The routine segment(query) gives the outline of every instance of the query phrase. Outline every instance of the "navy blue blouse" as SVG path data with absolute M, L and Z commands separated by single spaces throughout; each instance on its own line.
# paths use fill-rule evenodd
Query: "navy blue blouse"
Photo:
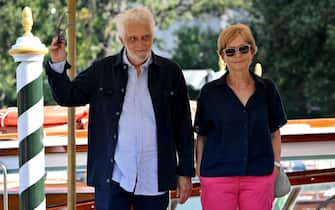
M 206 136 L 200 171 L 200 175 L 206 177 L 237 176 L 258 176 L 270 174 L 273 170 L 274 162 L 271 133 L 277 130 L 287 122 L 286 116 L 279 93 L 275 85 L 271 80 L 259 77 L 250 71 L 255 81 L 255 91 L 245 106 L 240 101 L 226 82 L 227 73 L 220 78 L 205 85 L 202 89 L 198 101 L 194 127 L 197 134 L 201 136 Z

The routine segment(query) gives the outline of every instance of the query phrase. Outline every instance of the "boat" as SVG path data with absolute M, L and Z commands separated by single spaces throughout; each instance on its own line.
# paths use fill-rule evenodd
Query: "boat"
M 44 109 L 44 138 L 46 171 L 45 192 L 47 209 L 54 210 L 59 210 L 66 209 L 67 191 L 66 169 L 67 161 L 67 109 L 59 106 L 46 106 Z M 335 118 L 324 118 L 320 119 L 309 119 L 289 120 L 287 124 L 281 129 L 282 137 L 282 159 L 286 162 L 290 162 L 296 160 L 312 160 L 317 159 L 321 160 L 330 158 L 335 159 Z M 0 160 L 6 167 L 8 172 L 7 181 L 7 187 L 9 195 L 9 209 L 14 210 L 19 209 L 18 202 L 18 160 L 17 121 L 17 108 L 0 109 L 1 122 L 0 135 Z M 321 202 L 333 197 L 324 193 L 325 190 L 320 191 L 316 196 L 314 192 L 315 199 L 299 200 L 299 195 L 307 196 L 308 192 L 301 190 L 306 186 L 326 183 L 335 188 L 335 161 L 333 167 L 325 168 L 321 168 L 316 165 L 306 165 L 306 170 L 300 171 L 291 170 L 287 164 L 287 173 L 293 186 L 293 190 L 285 199 L 286 203 L 295 203 L 295 206 L 305 206 L 313 207 L 321 205 Z M 87 126 L 89 113 L 87 105 L 76 109 L 76 131 L 76 187 L 77 209 L 95 209 L 94 204 L 94 189 L 85 184 L 86 176 L 87 136 Z M 199 206 L 199 198 L 200 190 L 199 181 L 196 176 L 193 180 L 192 197 L 190 203 L 183 207 L 178 206 L 175 191 L 169 192 L 172 199 L 169 209 L 175 209 L 177 205 L 179 209 L 186 209 L 193 199 L 193 204 Z M 3 190 L 4 184 L 2 180 L 3 176 L 1 173 L 0 178 L 0 201 L 4 198 Z M 193 118 L 196 108 L 196 103 L 193 101 L 190 102 Z M 4 207 L 0 203 L 0 210 Z M 195 210 L 192 206 L 189 209 Z

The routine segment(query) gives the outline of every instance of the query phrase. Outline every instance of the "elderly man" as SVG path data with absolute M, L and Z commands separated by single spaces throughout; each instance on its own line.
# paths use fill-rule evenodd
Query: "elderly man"
M 133 206 L 134 210 L 166 210 L 169 201 L 168 191 L 175 188 L 182 204 L 190 197 L 192 187 L 191 178 L 194 174 L 194 144 L 189 103 L 186 85 L 180 68 L 176 63 L 152 53 L 153 37 L 155 23 L 151 13 L 146 7 L 138 7 L 127 11 L 117 16 L 117 28 L 120 40 L 124 47 L 120 53 L 95 62 L 87 69 L 80 74 L 71 82 L 64 71 L 71 66 L 66 61 L 66 54 L 63 43 L 56 36 L 52 41 L 50 49 L 51 60 L 46 64 L 46 71 L 54 98 L 60 105 L 69 106 L 90 105 L 87 171 L 88 175 L 87 180 L 88 185 L 95 187 L 95 193 L 96 209 L 101 210 L 128 210 Z

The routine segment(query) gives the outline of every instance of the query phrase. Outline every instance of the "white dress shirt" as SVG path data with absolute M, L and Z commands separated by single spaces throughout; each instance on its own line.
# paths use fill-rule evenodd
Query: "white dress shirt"
M 143 195 L 159 195 L 164 193 L 158 192 L 158 173 L 157 150 L 156 122 L 152 103 L 148 88 L 148 68 L 152 60 L 150 56 L 144 64 L 140 66 L 141 72 L 138 77 L 134 66 L 127 60 L 126 49 L 123 55 L 123 62 L 128 65 L 128 79 L 125 97 L 119 122 L 119 136 L 115 154 L 115 162 L 112 179 L 120 184 L 121 187 L 127 191 Z

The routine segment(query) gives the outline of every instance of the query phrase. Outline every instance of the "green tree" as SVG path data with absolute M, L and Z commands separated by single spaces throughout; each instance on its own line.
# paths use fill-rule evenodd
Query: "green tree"
M 335 78 L 335 61 L 333 57 L 335 53 L 335 1 L 329 0 L 317 1 L 291 0 L 252 0 L 252 5 L 251 12 L 254 18 L 251 22 L 256 35 L 256 39 L 259 49 L 256 59 L 260 61 L 263 65 L 263 70 L 268 77 L 272 77 L 279 87 L 289 118 L 333 115 L 335 111 L 335 81 L 330 78 Z
M 177 46 L 174 50 L 172 57 L 185 69 L 209 69 L 218 70 L 218 57 L 216 51 L 217 45 L 216 47 L 217 40 L 218 34 L 219 36 L 220 25 L 217 25 L 218 30 L 214 30 L 209 27 L 200 28 L 200 25 L 190 26 L 185 25 L 175 32 L 177 42 L 176 44 Z M 201 21 L 201 14 L 211 15 L 211 16 L 219 18 L 225 13 L 227 9 L 237 9 L 246 8 L 248 1 L 246 0 L 229 0 L 221 1 L 223 0 L 203 1 L 193 1 L 193 3 L 189 13 L 184 13 L 184 17 L 187 17 L 189 19 L 198 18 L 197 21 Z M 207 24 L 211 24 L 209 21 Z
M 151 0 L 112 0 L 93 0 L 91 1 L 77 0 L 77 22 L 76 26 L 77 52 L 77 70 L 80 71 L 86 67 L 94 60 L 116 52 L 120 50 L 121 46 L 118 40 L 114 19 L 115 15 L 129 7 L 133 7 L 139 5 L 146 5 L 153 11 L 158 27 L 163 28 L 168 27 L 175 19 L 191 18 L 205 12 L 220 15 L 226 6 L 242 4 L 242 0 L 235 1 L 231 0 L 224 1 L 218 0 L 209 1 L 205 0 L 171 0 L 167 1 Z M 6 23 L 6 27 L 0 27 L 0 63 L 1 67 L 0 74 L 3 82 L 0 85 L 0 107 L 9 106 L 16 106 L 15 79 L 15 73 L 16 65 L 13 61 L 12 57 L 8 55 L 8 51 L 15 42 L 16 38 L 22 35 L 23 31 L 20 19 L 23 6 L 29 6 L 32 10 L 34 18 L 33 34 L 39 37 L 44 44 L 48 45 L 55 34 L 55 27 L 60 16 L 65 12 L 67 7 L 67 0 L 22 0 L 10 1 L 0 0 L 0 17 L 3 23 Z M 44 81 L 44 95 L 46 104 L 54 103 L 52 98 L 46 81 Z
M 202 31 L 197 25 L 192 27 L 188 27 L 182 28 L 175 33 L 177 40 L 177 47 L 172 57 L 176 62 L 180 64 L 183 69 L 208 69 L 218 70 L 218 57 L 216 51 L 216 41 L 219 33 L 214 31 L 209 28 Z
M 0 28 L 0 41 L 1 45 L 0 50 L 0 73 L 2 82 L 0 84 L 0 107 L 16 106 L 16 70 L 17 64 L 15 64 L 13 59 L 8 53 L 8 51 L 15 42 L 18 37 L 23 35 L 23 29 L 21 22 L 22 9 L 26 6 L 32 7 L 34 22 L 32 33 L 40 38 L 43 43 L 48 44 L 55 32 L 55 24 L 49 24 L 52 23 L 56 23 L 59 17 L 63 11 L 51 12 L 55 8 L 64 8 L 65 1 L 54 1 L 51 3 L 47 1 L 40 0 L 30 1 L 28 5 L 24 0 L 12 2 L 13 1 L 4 1 L 0 0 L 0 17 L 3 23 L 7 23 Z M 45 99 L 48 101 L 52 99 L 46 85 L 45 87 Z

